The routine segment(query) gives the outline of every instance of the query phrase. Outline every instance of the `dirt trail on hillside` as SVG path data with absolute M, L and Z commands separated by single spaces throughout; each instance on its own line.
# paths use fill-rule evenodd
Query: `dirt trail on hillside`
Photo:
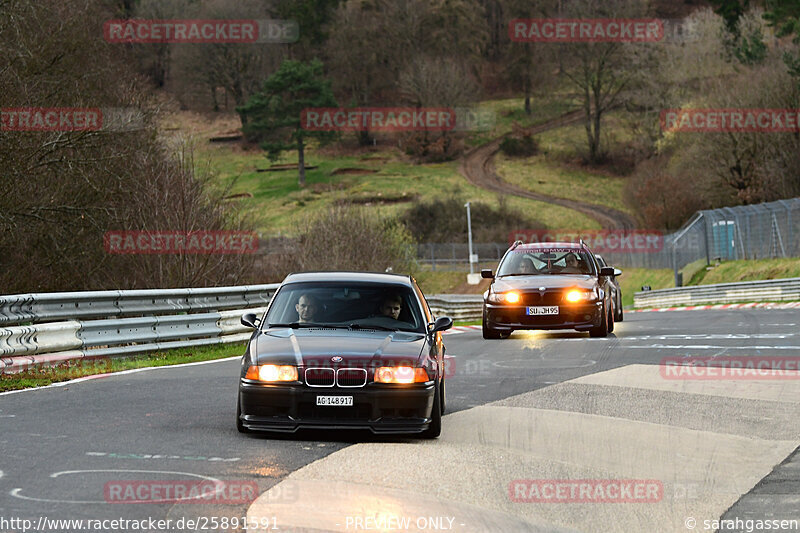
M 604 229 L 635 229 L 636 221 L 631 215 L 612 208 L 548 195 L 529 191 L 507 182 L 497 174 L 494 162 L 494 157 L 498 151 L 502 137 L 473 149 L 466 153 L 460 162 L 459 171 L 469 182 L 478 187 L 495 192 L 551 203 L 581 212 L 598 221 Z M 536 134 L 579 122 L 583 116 L 583 110 L 577 110 L 563 115 L 557 118 L 531 128 L 531 133 Z

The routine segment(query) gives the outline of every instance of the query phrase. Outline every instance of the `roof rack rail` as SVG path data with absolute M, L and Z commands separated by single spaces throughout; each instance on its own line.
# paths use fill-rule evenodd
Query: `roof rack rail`
M 518 246 L 522 244 L 524 244 L 522 240 L 516 240 L 512 245 L 510 249 L 512 250 L 516 248 Z

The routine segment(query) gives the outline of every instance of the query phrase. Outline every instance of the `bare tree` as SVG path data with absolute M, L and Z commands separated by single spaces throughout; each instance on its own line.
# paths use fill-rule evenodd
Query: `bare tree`
M 800 169 L 797 165 L 800 151 L 800 139 L 797 133 L 760 131 L 756 132 L 733 132 L 697 134 L 683 142 L 692 143 L 685 156 L 693 155 L 698 166 L 717 178 L 723 189 L 727 191 L 736 203 L 757 203 L 792 196 L 798 193 Z M 777 54 L 772 54 L 762 65 L 745 69 L 735 77 L 709 83 L 704 107 L 716 108 L 769 109 L 797 109 L 800 102 L 800 92 Z M 753 79 L 758 79 L 760 83 L 753 83 Z
M 376 6 L 358 0 L 348 0 L 340 5 L 334 16 L 326 49 L 329 60 L 328 64 L 335 93 L 344 95 L 343 102 L 354 107 L 370 106 L 386 100 L 390 93 L 395 89 L 397 81 L 396 72 L 392 66 L 396 52 L 390 42 L 384 38 L 387 24 L 391 23 Z M 373 142 L 369 131 L 363 130 L 358 135 L 360 144 L 365 145 Z
M 504 70 L 504 76 L 510 83 L 514 89 L 522 91 L 524 99 L 524 109 L 527 114 L 532 114 L 532 99 L 534 90 L 548 81 L 555 79 L 552 69 L 555 65 L 553 47 L 543 43 L 515 42 L 510 40 L 508 33 L 508 23 L 515 19 L 540 18 L 551 16 L 557 11 L 555 2 L 549 1 L 532 3 L 526 0 L 501 0 L 500 6 L 506 18 L 504 32 L 500 38 L 502 53 L 501 59 Z
M 176 45 L 171 43 L 154 43 L 150 44 L 134 44 L 130 46 L 135 52 L 140 62 L 142 70 L 149 76 L 157 87 L 164 87 L 170 75 L 172 64 L 173 53 Z M 192 0 L 140 0 L 134 7 L 134 17 L 142 19 L 169 19 L 184 18 L 192 5 Z M 130 6 L 126 6 L 124 11 L 130 13 Z
M 586 43 L 576 42 L 563 45 L 561 49 L 564 60 L 564 77 L 579 91 L 585 116 L 584 123 L 589 152 L 588 158 L 591 163 L 599 163 L 605 156 L 602 145 L 602 132 L 603 118 L 606 113 L 621 103 L 624 91 L 632 85 L 634 79 L 642 69 L 648 68 L 644 60 L 647 56 L 641 52 L 647 46 L 641 43 L 603 42 Z M 570 3 L 565 7 L 567 17 L 582 18 L 632 18 L 641 16 L 645 13 L 646 5 L 642 0 L 578 0 Z
M 728 79 L 736 75 L 736 65 L 730 61 L 723 41 L 724 21 L 707 8 L 697 11 L 679 23 L 674 23 L 669 27 L 664 41 L 655 46 L 643 47 L 640 52 L 647 55 L 645 62 L 656 67 L 642 69 L 625 92 L 624 104 L 629 113 L 626 118 L 633 137 L 646 158 L 662 150 L 661 146 L 665 143 L 660 121 L 661 112 L 666 109 L 679 108 L 705 92 L 707 83 L 715 78 Z
M 214 110 L 218 110 L 217 90 L 221 88 L 231 98 L 234 108 L 244 105 L 250 96 L 258 92 L 264 80 L 277 69 L 281 62 L 287 55 L 286 45 L 274 43 L 259 42 L 257 43 L 206 43 L 200 46 L 192 45 L 179 45 L 175 52 L 176 71 L 181 75 L 173 81 L 180 93 L 187 96 L 197 92 L 198 87 L 202 95 L 211 95 L 211 100 Z M 270 19 L 271 3 L 260 0 L 244 0 L 233 3 L 219 0 L 206 0 L 195 9 L 197 18 L 224 19 Z M 246 116 L 239 114 L 242 125 L 246 124 Z
M 111 256 L 102 248 L 105 231 L 155 229 L 167 231 L 198 227 L 209 231 L 242 227 L 233 209 L 219 200 L 225 191 L 212 195 L 187 158 L 182 159 L 160 141 L 154 118 L 159 108 L 148 95 L 150 87 L 130 68 L 135 62 L 128 48 L 103 41 L 102 24 L 112 16 L 101 4 L 78 0 L 44 0 L 34 3 L 23 0 L 7 0 L 0 28 L 0 89 L 8 106 L 126 108 L 141 114 L 141 125 L 126 131 L 117 130 L 45 132 L 0 131 L 0 250 L 0 283 L 7 292 L 168 286 L 179 284 L 211 285 L 235 282 L 243 274 L 246 257 Z M 43 35 L 41 28 L 51 29 Z

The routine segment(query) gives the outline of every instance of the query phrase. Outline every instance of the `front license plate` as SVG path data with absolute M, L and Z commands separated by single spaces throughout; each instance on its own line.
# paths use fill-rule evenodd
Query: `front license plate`
M 547 315 L 559 315 L 559 306 L 538 306 L 536 307 L 526 307 L 526 314 L 530 316 Z
M 316 396 L 316 406 L 353 406 L 353 396 Z

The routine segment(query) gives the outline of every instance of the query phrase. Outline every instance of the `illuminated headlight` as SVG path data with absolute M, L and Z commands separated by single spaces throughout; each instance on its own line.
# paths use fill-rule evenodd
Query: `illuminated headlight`
M 565 295 L 565 299 L 567 302 L 574 303 L 593 301 L 598 300 L 598 296 L 596 289 L 591 291 L 581 290 L 571 290 Z
M 255 366 L 249 367 L 245 377 L 247 379 L 256 380 L 264 382 L 285 382 L 298 380 L 298 372 L 296 366 L 284 365 L 267 365 Z
M 503 293 L 490 293 L 487 299 L 488 303 L 501 304 L 516 304 L 520 302 L 521 298 L 520 294 L 517 292 L 507 292 Z
M 424 382 L 431 381 L 425 369 L 421 368 L 404 366 L 398 366 L 396 367 L 379 367 L 375 370 L 374 381 L 377 383 L 384 383 L 407 384 L 418 382 Z

